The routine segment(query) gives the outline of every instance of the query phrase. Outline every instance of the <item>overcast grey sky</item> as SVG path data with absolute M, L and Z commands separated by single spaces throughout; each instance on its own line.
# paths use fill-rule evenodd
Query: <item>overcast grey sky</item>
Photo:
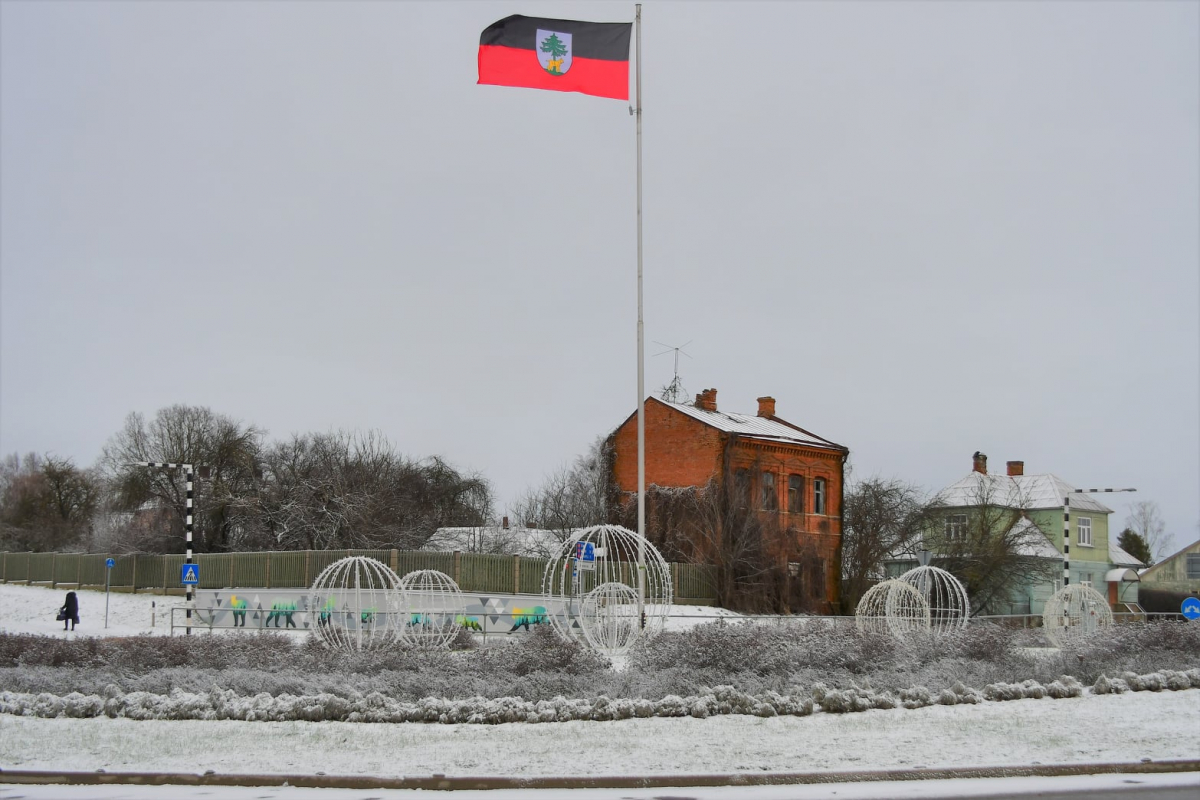
M 503 504 L 612 429 L 636 408 L 635 135 L 626 103 L 580 95 L 475 85 L 478 33 L 508 13 L 607 21 L 632 20 L 633 3 L 427 2 L 0 2 L 0 22 L 0 452 L 52 452 L 89 466 L 126 415 L 178 403 L 201 405 L 268 429 L 271 438 L 332 429 L 378 429 L 413 458 L 437 454 L 491 479 Z M 1131 500 L 1157 500 L 1179 546 L 1200 536 L 1200 12 L 1197 2 L 647 2 L 643 5 L 646 393 L 670 381 L 673 360 L 651 341 L 689 345 L 681 376 L 690 392 L 717 387 L 719 408 L 754 414 L 757 395 L 776 396 L 779 416 L 851 448 L 854 475 L 900 477 L 935 491 L 967 473 L 974 450 L 1084 486 L 1137 486 Z

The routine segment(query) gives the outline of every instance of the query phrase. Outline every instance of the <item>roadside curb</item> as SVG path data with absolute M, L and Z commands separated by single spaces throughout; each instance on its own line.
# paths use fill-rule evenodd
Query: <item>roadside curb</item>
M 0 784 L 45 785 L 99 785 L 284 786 L 310 788 L 443 790 L 550 789 L 625 789 L 679 787 L 702 787 L 845 783 L 976 778 L 1049 777 L 1105 774 L 1144 774 L 1200 772 L 1200 759 L 1119 763 L 978 767 L 921 768 L 896 770 L 793 773 L 749 773 L 681 775 L 548 777 L 515 778 L 496 776 L 461 777 L 444 775 L 388 777 L 342 775 L 243 774 L 140 772 L 60 772 L 0 769 Z

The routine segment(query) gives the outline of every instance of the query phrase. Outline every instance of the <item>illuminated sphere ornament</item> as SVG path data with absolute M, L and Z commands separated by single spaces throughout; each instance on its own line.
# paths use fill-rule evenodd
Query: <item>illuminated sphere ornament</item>
M 427 649 L 446 648 L 453 642 L 465 623 L 466 604 L 460 588 L 450 576 L 435 570 L 419 570 L 406 574 L 400 581 L 405 601 L 405 608 L 400 620 L 400 637 L 407 646 Z
M 1072 641 L 1081 639 L 1103 627 L 1111 626 L 1113 622 L 1112 612 L 1104 596 L 1093 588 L 1078 584 L 1071 584 L 1057 591 L 1046 603 L 1043 615 L 1043 626 L 1047 637 L 1053 645 L 1060 647 Z
M 931 616 L 928 602 L 917 588 L 897 578 L 879 583 L 866 592 L 861 599 L 855 611 L 856 626 L 860 632 L 886 634 L 902 639 L 915 634 L 929 632 L 931 625 Z
M 639 633 L 638 596 L 636 589 L 624 583 L 610 582 L 596 587 L 585 595 L 579 607 L 578 621 L 584 638 L 594 650 L 610 657 L 623 655 L 637 638 Z
M 315 635 L 329 648 L 351 652 L 395 645 L 397 638 L 397 623 L 403 600 L 399 577 L 388 566 L 373 558 L 356 556 L 344 558 L 329 565 L 316 578 L 310 590 L 309 603 L 310 626 Z
M 934 566 L 920 566 L 903 574 L 897 579 L 914 587 L 924 598 L 929 608 L 931 628 L 935 634 L 965 629 L 969 618 L 970 608 L 967 593 L 961 582 L 953 575 L 947 571 Z
M 634 531 L 616 525 L 599 525 L 579 530 L 548 563 L 543 578 L 543 593 L 547 608 L 561 608 L 562 612 L 549 615 L 555 630 L 563 637 L 582 641 L 598 651 L 610 656 L 621 655 L 639 638 L 650 638 L 662 631 L 672 603 L 672 584 L 668 565 L 654 546 Z M 645 571 L 642 617 L 638 616 L 638 564 L 639 546 L 644 556 Z

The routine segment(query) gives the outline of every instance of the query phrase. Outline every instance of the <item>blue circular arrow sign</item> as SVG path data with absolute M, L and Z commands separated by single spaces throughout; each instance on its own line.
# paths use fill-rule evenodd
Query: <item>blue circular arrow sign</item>
M 111 558 L 107 558 L 105 563 L 106 567 L 110 569 L 115 566 L 115 559 Z
M 1188 597 L 1182 602 L 1181 609 L 1183 616 L 1190 620 L 1195 620 L 1200 619 L 1200 598 L 1194 597 Z

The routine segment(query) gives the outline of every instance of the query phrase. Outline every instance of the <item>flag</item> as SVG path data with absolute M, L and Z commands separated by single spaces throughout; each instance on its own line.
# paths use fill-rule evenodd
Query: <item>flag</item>
M 478 59 L 478 84 L 499 85 L 582 93 L 589 95 L 625 100 L 629 100 L 629 49 L 633 23 L 601 23 L 529 17 L 514 14 L 487 27 L 481 35 Z

